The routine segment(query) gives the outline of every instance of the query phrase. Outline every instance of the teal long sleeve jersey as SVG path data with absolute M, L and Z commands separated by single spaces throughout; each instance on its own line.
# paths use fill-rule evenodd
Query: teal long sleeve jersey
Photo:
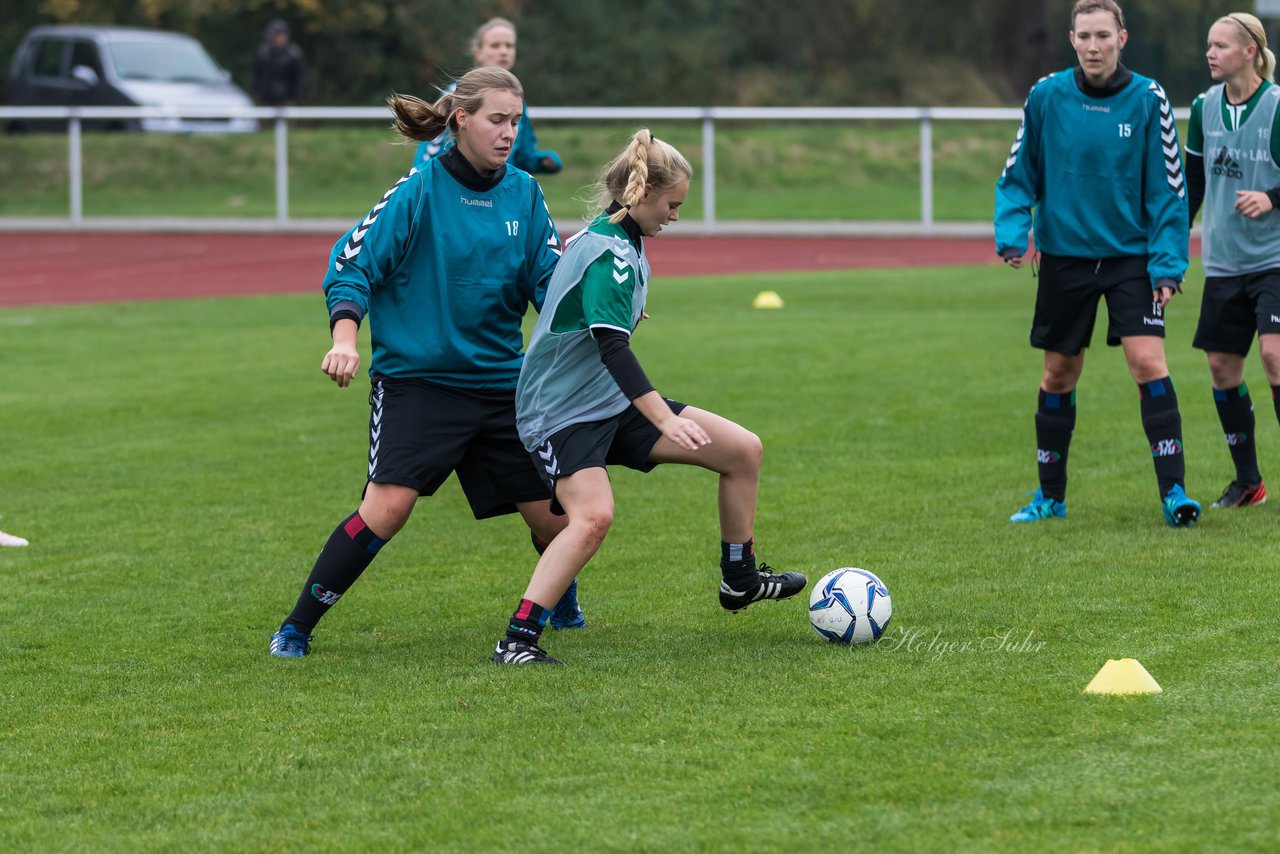
M 522 320 L 530 304 L 539 310 L 560 252 L 559 239 L 537 181 L 521 170 L 505 166 L 487 178 L 476 173 L 455 148 L 404 175 L 360 223 L 347 232 L 333 247 L 323 285 L 330 316 L 368 317 L 373 348 L 370 372 L 393 377 L 422 378 L 445 385 L 481 389 L 515 389 L 522 360 Z
M 1024 106 L 1024 118 L 995 191 L 995 235 L 998 252 L 1028 250 L 1027 235 L 1033 224 L 1037 249 L 1053 255 L 1088 259 L 1148 255 L 1148 271 L 1153 288 L 1161 278 L 1181 282 L 1188 266 L 1189 229 L 1185 182 L 1173 114 L 1163 89 L 1153 80 L 1120 67 L 1106 89 L 1089 86 L 1078 68 L 1051 74 L 1034 84 Z

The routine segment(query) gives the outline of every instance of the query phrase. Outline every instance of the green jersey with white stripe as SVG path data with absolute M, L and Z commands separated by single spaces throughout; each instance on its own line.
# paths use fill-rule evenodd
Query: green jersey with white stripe
M 554 433 L 570 425 L 606 419 L 624 411 L 630 403 L 604 365 L 592 331 L 598 329 L 618 330 L 630 336 L 639 322 L 645 305 L 650 268 L 642 249 L 631 242 L 621 226 L 611 223 L 603 214 L 567 242 L 551 280 L 541 312 L 525 354 L 516 393 L 517 428 L 522 441 L 531 452 Z

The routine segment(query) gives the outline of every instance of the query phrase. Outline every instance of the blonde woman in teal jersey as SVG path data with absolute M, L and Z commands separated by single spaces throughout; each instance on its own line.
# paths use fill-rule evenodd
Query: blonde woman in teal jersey
M 500 664 L 562 664 L 537 646 L 553 606 L 600 546 L 613 522 L 614 500 L 606 466 L 620 465 L 646 472 L 663 462 L 703 467 L 717 474 L 721 553 L 719 603 L 732 613 L 763 599 L 786 599 L 802 591 L 807 581 L 799 572 L 777 573 L 754 559 L 753 538 L 762 450 L 759 438 L 741 426 L 715 414 L 660 396 L 630 349 L 630 337 L 643 317 L 650 275 L 643 242 L 677 219 L 693 173 L 686 159 L 673 147 L 641 129 L 603 173 L 596 190 L 600 214 L 565 246 L 529 345 L 517 390 L 517 427 L 526 448 L 567 516 L 568 525 L 545 550 L 491 660 Z
M 1206 53 L 1210 74 L 1217 83 L 1192 103 L 1186 152 L 1191 219 L 1204 202 L 1202 256 L 1206 277 L 1194 346 L 1206 351 L 1216 407 L 1236 473 L 1214 506 L 1218 508 L 1248 507 L 1265 503 L 1267 492 L 1258 466 L 1253 405 L 1244 378 L 1244 363 L 1255 333 L 1278 419 L 1280 415 L 1280 216 L 1275 211 L 1280 202 L 1280 89 L 1272 81 L 1276 59 L 1267 46 L 1265 29 L 1255 16 L 1237 12 L 1217 20 L 1209 30 Z
M 516 44 L 517 38 L 515 24 L 504 18 L 496 17 L 488 20 L 477 29 L 469 45 L 476 67 L 495 66 L 508 70 L 513 67 L 517 54 Z M 560 172 L 563 167 L 560 157 L 554 150 L 538 150 L 536 135 L 530 120 L 525 113 L 520 119 L 515 143 L 509 159 L 511 164 L 532 174 L 550 174 Z M 438 137 L 419 143 L 415 153 L 415 164 L 420 166 L 443 151 L 452 141 L 451 135 L 447 131 Z M 455 84 L 451 83 L 445 90 L 450 92 Z

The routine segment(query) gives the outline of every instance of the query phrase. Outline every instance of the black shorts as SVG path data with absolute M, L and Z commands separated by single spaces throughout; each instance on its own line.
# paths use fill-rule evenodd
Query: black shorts
M 1099 299 L 1106 297 L 1109 318 L 1107 345 L 1118 346 L 1121 338 L 1133 336 L 1165 337 L 1165 323 L 1162 311 L 1154 299 L 1145 256 L 1090 259 L 1050 255 L 1041 253 L 1037 294 L 1030 342 L 1033 347 L 1073 356 L 1090 345 Z
M 1200 316 L 1193 342 L 1194 347 L 1205 351 L 1237 354 L 1243 356 L 1248 354 L 1255 334 L 1280 334 L 1280 270 L 1273 269 L 1236 276 L 1206 277 L 1202 299 Z
M 423 495 L 432 495 L 455 470 L 476 519 L 514 513 L 516 503 L 549 499 L 550 491 L 540 478 L 515 430 L 514 390 L 486 390 L 449 387 L 418 379 L 403 379 L 374 375 L 372 379 L 368 481 L 409 486 Z
M 544 444 L 529 454 L 539 475 L 545 478 L 547 487 L 554 493 L 556 480 L 587 468 L 606 468 L 610 465 L 621 465 L 643 472 L 651 470 L 658 464 L 650 459 L 650 453 L 662 434 L 633 404 L 621 413 L 608 419 L 569 425 L 552 434 Z M 667 398 L 663 398 L 673 413 L 678 414 L 686 408 L 686 404 Z M 562 508 L 553 500 L 552 511 L 562 515 Z

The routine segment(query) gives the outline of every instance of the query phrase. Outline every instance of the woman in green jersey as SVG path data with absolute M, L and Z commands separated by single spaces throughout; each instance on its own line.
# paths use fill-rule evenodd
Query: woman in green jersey
M 569 523 L 544 551 L 492 660 L 501 664 L 561 664 L 537 645 L 552 608 L 602 543 L 613 521 L 614 502 L 606 466 L 616 464 L 647 472 L 661 462 L 700 466 L 719 474 L 718 491 L 722 579 L 718 598 L 725 611 L 736 612 L 761 599 L 787 599 L 804 589 L 806 577 L 796 572 L 776 573 L 754 559 L 753 535 L 762 452 L 759 437 L 732 421 L 659 395 L 629 347 L 630 337 L 643 316 L 649 273 L 643 242 L 677 219 L 692 176 L 688 161 L 674 148 L 641 129 L 603 172 L 597 184 L 596 204 L 601 211 L 584 230 L 567 242 L 528 347 L 517 390 L 517 430 Z
M 1214 507 L 1245 507 L 1264 503 L 1268 495 L 1257 462 L 1254 408 L 1242 373 L 1255 334 L 1278 418 L 1280 414 L 1280 215 L 1274 213 L 1280 202 L 1280 90 L 1272 81 L 1276 58 L 1267 47 L 1266 29 L 1253 14 L 1235 13 L 1216 20 L 1208 34 L 1206 56 L 1212 78 L 1218 83 L 1193 101 L 1186 151 L 1190 218 L 1204 205 L 1202 256 L 1206 277 L 1194 346 L 1206 351 L 1217 410 L 1236 472 Z

